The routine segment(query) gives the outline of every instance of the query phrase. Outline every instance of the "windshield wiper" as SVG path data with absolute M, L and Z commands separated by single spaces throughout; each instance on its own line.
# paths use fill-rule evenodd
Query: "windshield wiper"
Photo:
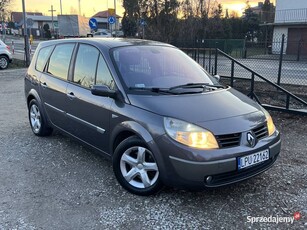
M 129 90 L 144 91 L 148 91 L 156 93 L 160 93 L 173 94 L 177 94 L 173 92 L 172 92 L 167 88 L 150 87 L 129 87 Z
M 184 89 L 201 88 L 203 89 L 210 88 L 208 89 L 213 88 L 226 88 L 222 85 L 217 84 L 201 83 L 188 83 L 186 84 L 180 85 L 169 88 L 170 91 L 178 89 Z

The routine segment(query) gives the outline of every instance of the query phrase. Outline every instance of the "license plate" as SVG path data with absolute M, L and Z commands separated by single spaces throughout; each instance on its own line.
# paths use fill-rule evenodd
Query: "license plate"
M 269 160 L 269 151 L 268 149 L 266 150 L 252 154 L 242 157 L 238 158 L 238 168 L 239 170 L 242 169 L 258 164 L 265 161 Z

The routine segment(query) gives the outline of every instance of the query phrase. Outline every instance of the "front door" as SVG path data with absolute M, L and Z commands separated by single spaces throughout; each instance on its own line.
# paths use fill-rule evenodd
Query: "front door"
M 109 152 L 108 146 L 109 144 L 110 124 L 110 109 L 114 99 L 107 97 L 96 96 L 91 93 L 91 87 L 95 84 L 97 85 L 102 84 L 114 88 L 113 79 L 102 56 L 97 48 L 86 44 L 80 44 L 78 50 L 74 68 L 72 81 L 68 84 L 66 92 L 69 96 L 66 101 L 66 105 L 67 117 L 69 121 L 69 132 L 76 137 L 89 144 L 107 153 Z

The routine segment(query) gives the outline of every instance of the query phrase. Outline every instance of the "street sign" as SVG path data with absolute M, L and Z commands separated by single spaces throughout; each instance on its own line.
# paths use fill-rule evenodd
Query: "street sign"
M 33 19 L 31 18 L 27 18 L 26 22 L 28 27 L 32 27 L 34 23 Z
M 140 24 L 141 26 L 145 26 L 146 24 L 146 23 L 145 19 L 141 18 L 143 19 L 140 19 Z
M 98 28 L 98 24 L 96 19 L 95 18 L 91 18 L 89 21 L 89 25 L 91 29 L 97 29 Z
M 113 16 L 109 16 L 108 19 L 108 23 L 111 24 L 115 24 L 116 20 L 117 19 Z

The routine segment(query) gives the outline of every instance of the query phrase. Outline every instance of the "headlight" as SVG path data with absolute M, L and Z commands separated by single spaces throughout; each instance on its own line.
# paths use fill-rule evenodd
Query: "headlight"
M 202 149 L 218 149 L 219 147 L 217 142 L 214 136 L 211 132 L 207 130 L 197 126 L 177 119 L 171 118 L 164 118 L 164 126 L 167 133 L 171 138 L 180 143 L 191 147 Z
M 267 122 L 268 135 L 270 136 L 273 135 L 276 130 L 275 126 L 273 122 L 273 120 L 270 114 L 266 111 L 265 110 L 265 114 Z

